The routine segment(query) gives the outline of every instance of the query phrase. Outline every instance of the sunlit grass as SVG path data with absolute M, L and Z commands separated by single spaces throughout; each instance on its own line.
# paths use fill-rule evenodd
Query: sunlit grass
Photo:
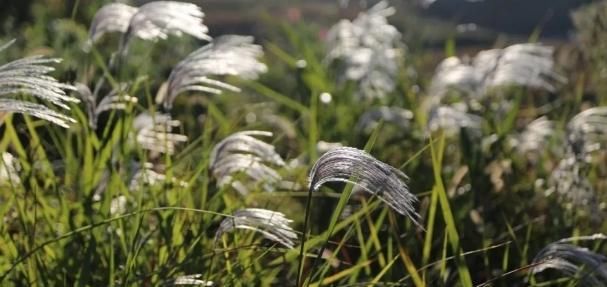
M 601 95 L 587 99 L 592 83 L 559 80 L 553 92 L 518 86 L 495 87 L 474 97 L 449 87 L 437 104 L 430 94 L 432 71 L 423 70 L 423 57 L 412 59 L 404 52 L 390 65 L 398 68 L 388 77 L 396 82 L 369 99 L 364 96 L 359 82 L 344 78 L 343 62 L 328 62 L 324 42 L 307 25 L 282 23 L 268 19 L 273 28 L 270 41 L 261 43 L 266 55 L 257 63 L 260 50 L 243 38 L 254 56 L 247 58 L 262 74 L 258 80 L 238 79 L 238 72 L 221 72 L 209 67 L 191 75 L 183 69 L 184 87 L 171 105 L 163 106 L 162 88 L 178 61 L 205 44 L 174 35 L 154 43 L 130 38 L 129 49 L 114 58 L 122 38 L 106 35 L 87 52 L 81 49 L 86 39 L 75 38 L 52 48 L 54 53 L 77 65 L 74 71 L 59 66 L 55 77 L 85 84 L 99 97 L 112 91 L 139 99 L 99 114 L 97 128 L 90 125 L 91 114 L 84 103 L 70 103 L 69 115 L 78 122 L 65 129 L 23 114 L 1 115 L 0 152 L 12 154 L 16 171 L 9 174 L 8 162 L 0 162 L 0 285 L 158 286 L 183 280 L 199 284 L 226 286 L 573 286 L 598 273 L 606 268 L 587 263 L 564 278 L 558 269 L 534 273 L 534 268 L 544 263 L 535 257 L 544 248 L 562 238 L 605 232 L 605 122 Z M 214 157 L 223 140 L 241 131 L 267 131 L 272 136 L 247 146 L 237 140 L 232 151 L 259 163 L 266 156 L 280 157 L 279 165 L 242 166 L 227 175 L 215 172 Z M 309 171 L 325 152 L 319 141 L 357 148 L 341 150 L 366 155 L 338 177 L 343 183 L 329 182 L 310 187 Z M 404 128 L 379 116 L 366 132 L 356 127 L 364 112 L 377 108 L 413 115 Z M 604 260 L 604 237 L 567 241 L 589 248 L 576 250 L 593 260 Z M 152 117 L 153 147 L 139 142 L 133 122 L 144 112 Z M 529 122 L 544 115 L 553 123 L 546 136 L 520 136 Z M 405 190 L 418 200 L 411 210 L 401 210 L 386 200 L 388 194 Z M 253 207 L 279 212 L 278 227 L 254 217 L 237 211 Z M 366 171 L 385 179 L 401 175 L 389 166 L 409 176 L 400 187 L 371 180 Z M 521 153 L 515 142 L 537 140 L 540 149 Z M 451 118 L 432 112 L 443 106 L 459 114 Z M 559 166 L 565 175 L 575 175 L 571 182 L 552 176 Z M 162 113 L 181 123 L 167 128 L 168 121 L 155 121 Z M 450 57 L 459 52 L 454 40 L 445 44 Z M 287 232 L 285 238 L 273 241 L 274 227 Z M 568 194 L 554 189 L 553 181 L 571 187 Z M 73 21 L 73 33 L 86 34 L 87 28 Z M 168 134 L 188 136 L 169 144 Z M 228 70 L 245 60 L 223 62 Z M 255 174 L 276 176 L 269 180 L 255 180 Z M 423 55 L 426 51 L 413 47 L 410 55 Z M 344 154 L 338 154 L 332 159 L 344 161 Z M 128 81 L 125 90 L 116 89 Z

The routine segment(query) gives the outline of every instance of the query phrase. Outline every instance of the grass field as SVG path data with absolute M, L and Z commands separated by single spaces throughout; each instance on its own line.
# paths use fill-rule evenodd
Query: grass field
M 454 38 L 446 40 L 443 55 L 406 43 L 399 29 L 389 23 L 394 9 L 383 1 L 349 20 L 342 20 L 328 30 L 292 17 L 282 21 L 268 16 L 264 42 L 245 36 L 224 35 L 211 39 L 201 7 L 180 2 L 151 2 L 140 7 L 118 4 L 89 6 L 77 1 L 62 19 L 46 19 L 44 7 L 34 5 L 35 24 L 26 26 L 13 44 L 13 34 L 0 36 L 0 153 L 0 286 L 445 286 L 607 286 L 607 210 L 607 112 L 605 71 L 607 35 L 607 6 L 602 2 L 581 8 L 572 16 L 577 27 L 575 40 L 556 47 L 541 44 L 541 29 L 529 36 L 528 43 L 498 43 L 481 51 L 462 55 Z

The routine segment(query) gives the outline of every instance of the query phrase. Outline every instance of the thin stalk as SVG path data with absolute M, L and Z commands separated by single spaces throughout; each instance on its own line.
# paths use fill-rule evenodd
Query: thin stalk
M 308 193 L 304 223 L 304 227 L 303 231 L 299 257 L 299 262 L 296 280 L 296 286 L 301 286 L 300 281 L 302 274 L 304 265 L 305 257 L 305 244 L 307 237 L 308 228 L 310 216 L 312 196 L 313 191 L 311 185 L 308 191 Z

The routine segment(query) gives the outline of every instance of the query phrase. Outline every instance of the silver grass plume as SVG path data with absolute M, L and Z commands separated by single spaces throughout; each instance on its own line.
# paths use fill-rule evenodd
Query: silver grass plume
M 534 259 L 532 264 L 536 264 L 531 271 L 533 275 L 548 269 L 554 269 L 580 281 L 583 286 L 603 286 L 607 284 L 607 256 L 592 251 L 586 248 L 573 245 L 568 243 L 575 240 L 591 240 L 606 239 L 607 237 L 602 234 L 594 234 L 596 235 L 577 238 L 567 238 L 550 244 L 540 251 Z
M 133 164 L 134 172 L 129 183 L 129 190 L 134 191 L 143 186 L 153 186 L 167 181 L 167 176 L 154 170 L 154 164 L 147 162 L 142 164 L 135 163 Z M 184 187 L 188 186 L 187 182 L 182 181 L 175 178 L 171 178 L 170 181 L 179 186 Z
M 102 98 L 102 99 L 98 104 L 96 97 L 86 85 L 80 83 L 76 83 L 75 86 L 82 99 L 87 109 L 87 114 L 89 118 L 89 126 L 96 130 L 99 116 L 104 112 L 111 110 L 126 110 L 130 105 L 139 102 L 136 97 L 129 96 L 126 92 L 128 85 L 126 84 L 121 84 L 117 89 L 115 88 Z
M 547 146 L 549 139 L 555 135 L 555 127 L 554 122 L 550 121 L 546 116 L 542 116 L 529 123 L 522 132 L 515 137 L 511 139 L 511 144 L 519 153 L 523 154 L 531 152 L 539 152 Z
M 130 19 L 127 30 L 123 36 L 122 48 L 124 49 L 133 36 L 145 40 L 150 40 L 165 39 L 170 35 L 180 36 L 186 34 L 202 40 L 211 40 L 211 37 L 207 35 L 209 29 L 203 23 L 204 14 L 199 6 L 191 3 L 187 3 L 171 1 L 154 1 L 146 4 L 142 5 Z
M 89 46 L 100 39 L 105 34 L 115 32 L 124 33 L 128 30 L 131 19 L 135 13 L 137 13 L 138 9 L 122 3 L 112 3 L 105 5 L 97 11 L 94 17 L 89 30 L 89 40 L 86 46 Z
M 233 213 L 232 217 L 227 217 L 222 220 L 218 229 L 215 235 L 215 246 L 224 233 L 230 232 L 236 229 L 246 229 L 255 231 L 261 233 L 266 238 L 282 245 L 290 249 L 294 247 L 297 236 L 293 229 L 289 226 L 292 220 L 286 218 L 284 214 L 266 209 L 252 208 L 244 208 Z
M 263 131 L 245 131 L 235 133 L 220 141 L 213 149 L 210 156 L 210 169 L 217 180 L 220 187 L 230 184 L 242 194 L 247 194 L 249 190 L 248 184 L 238 179 L 235 179 L 237 174 L 243 173 L 255 184 L 263 184 L 263 188 L 267 191 L 273 191 L 276 184 L 280 184 L 283 181 L 279 173 L 272 167 L 285 167 L 285 162 L 275 150 L 273 146 L 258 139 L 254 136 L 272 137 L 272 133 Z
M 256 79 L 258 75 L 267 71 L 267 66 L 257 59 L 263 56 L 263 51 L 262 47 L 253 43 L 253 37 L 247 36 L 228 35 L 219 37 L 209 44 L 191 53 L 174 67 L 169 77 L 168 82 L 167 94 L 164 98 L 164 107 L 171 108 L 176 97 L 181 93 L 188 91 L 198 91 L 213 94 L 220 94 L 226 90 L 228 91 L 239 92 L 239 88 L 214 78 L 218 76 L 237 76 L 244 79 L 251 80 Z
M 367 111 L 360 117 L 356 126 L 357 130 L 359 130 L 365 133 L 370 133 L 377 125 L 381 121 L 393 124 L 401 128 L 406 129 L 410 127 L 410 122 L 413 117 L 413 113 L 409 110 L 397 107 L 391 107 L 384 106 L 373 108 Z
M 358 82 L 360 91 L 357 96 L 365 99 L 382 98 L 388 93 L 395 89 L 398 70 L 398 61 L 402 54 L 400 41 L 401 35 L 396 28 L 388 23 L 387 18 L 395 13 L 395 9 L 389 6 L 387 1 L 381 1 L 366 12 L 360 13 L 357 18 L 352 21 L 344 19 L 332 26 L 327 35 L 328 52 L 325 61 L 329 63 L 339 60 L 343 66 L 344 72 L 344 80 L 352 80 Z
M 431 95 L 440 97 L 453 88 L 466 92 L 477 98 L 483 97 L 487 91 L 493 88 L 512 85 L 530 87 L 555 92 L 558 86 L 566 82 L 565 78 L 554 70 L 553 47 L 532 43 L 512 45 L 502 49 L 492 49 L 479 52 L 471 62 L 462 60 L 456 57 L 451 57 L 444 60 L 438 67 L 433 78 L 430 91 Z
M 351 183 L 378 197 L 395 211 L 406 216 L 419 226 L 420 226 L 417 220 L 421 217 L 416 212 L 413 205 L 417 200 L 416 196 L 411 193 L 405 181 L 408 177 L 404 173 L 397 169 L 376 159 L 365 151 L 349 147 L 339 147 L 331 150 L 322 155 L 316 162 L 312 168 L 309 175 L 310 191 L 316 191 L 324 184 L 330 182 L 344 182 Z
M 566 127 L 566 135 L 564 150 L 564 155 L 548 180 L 548 188 L 546 192 L 548 195 L 555 192 L 565 200 L 569 207 L 585 207 L 578 210 L 584 212 L 594 220 L 598 222 L 603 218 L 604 214 L 601 210 L 595 189 L 587 177 L 591 168 L 592 152 L 600 149 L 607 139 L 607 107 L 593 107 L 579 113 L 570 120 Z
M 170 115 L 158 113 L 153 115 L 149 113 L 145 112 L 140 114 L 134 119 L 133 124 L 134 136 L 136 141 L 142 148 L 153 152 L 169 154 L 174 154 L 177 145 L 188 140 L 187 136 L 172 132 L 172 129 L 180 126 L 180 121 L 171 119 Z
M 122 195 L 121 195 L 112 199 L 110 205 L 110 215 L 114 215 L 112 216 L 123 214 L 126 212 L 127 208 L 128 201 L 126 196 Z
M 433 108 L 430 113 L 430 117 L 427 124 L 430 131 L 443 130 L 448 135 L 456 134 L 461 128 L 465 128 L 476 134 L 480 134 L 482 126 L 483 119 L 479 116 L 467 113 L 457 108 L 449 106 L 439 106 Z
M 593 107 L 579 113 L 570 120 L 567 125 L 567 135 L 568 151 L 575 154 L 579 157 L 583 157 L 587 154 L 600 148 L 602 142 L 604 143 L 607 139 L 607 107 Z
M 282 158 L 276 152 L 274 146 L 260 140 L 252 136 L 256 136 L 270 137 L 273 135 L 271 132 L 261 131 L 244 131 L 242 132 L 238 132 L 231 135 L 218 143 L 213 150 L 210 156 L 211 166 L 214 166 L 217 161 L 226 155 L 236 153 L 241 153 L 252 154 L 267 162 L 271 163 L 275 165 L 282 166 L 285 164 Z
M 506 85 L 517 85 L 543 89 L 554 92 L 559 84 L 565 83 L 566 79 L 555 71 L 554 66 L 554 61 L 552 57 L 554 50 L 552 47 L 539 44 L 529 43 L 524 44 L 517 44 L 509 46 L 503 49 L 496 49 L 479 52 L 475 58 L 473 64 L 478 71 L 483 75 L 483 86 L 487 89 L 494 87 Z
M 56 70 L 48 64 L 50 64 L 62 62 L 57 58 L 47 58 L 43 56 L 35 56 L 16 60 L 0 66 L 0 97 L 15 94 L 29 94 L 38 98 L 52 103 L 69 111 L 68 103 L 79 103 L 78 99 L 67 95 L 65 90 L 75 90 L 73 86 L 59 82 L 54 78 L 46 74 Z M 7 98 L 0 98 L 0 112 L 14 112 L 26 114 L 43 119 L 66 128 L 72 123 L 76 122 L 73 118 L 54 111 L 43 105 L 30 102 Z M 0 47 L 0 53 L 14 42 L 14 40 Z
M 7 99 L 0 99 L 0 112 L 14 112 L 19 113 L 26 114 L 42 119 L 60 126 L 65 128 L 69 128 L 70 124 L 75 123 L 76 120 L 66 115 L 59 113 L 44 106 L 39 104 L 19 100 Z
M 482 75 L 472 66 L 468 64 L 463 60 L 457 57 L 453 56 L 445 59 L 438 65 L 433 76 L 429 90 L 430 96 L 439 98 L 446 94 L 451 89 L 470 94 L 475 96 L 482 81 Z
M 17 159 L 11 154 L 7 152 L 3 152 L 1 156 L 0 167 L 0 185 L 8 184 L 11 185 L 20 183 L 19 171 L 22 169 Z
M 212 281 L 202 280 L 203 275 L 201 274 L 193 274 L 191 275 L 186 275 L 180 276 L 175 279 L 168 282 L 163 285 L 164 286 L 168 287 L 169 286 L 205 286 L 210 287 L 215 285 Z
M 560 196 L 565 199 L 568 204 L 577 207 L 586 207 L 580 211 L 589 212 L 586 214 L 594 217 L 599 215 L 599 207 L 597 201 L 595 190 L 591 183 L 586 177 L 588 168 L 586 164 L 580 161 L 574 156 L 570 155 L 566 155 L 566 157 L 559 161 L 558 165 L 552 172 L 548 181 L 549 188 L 546 191 L 547 196 L 555 192 Z

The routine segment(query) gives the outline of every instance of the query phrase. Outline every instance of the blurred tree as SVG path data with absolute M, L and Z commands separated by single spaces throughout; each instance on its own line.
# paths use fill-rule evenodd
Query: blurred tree
M 31 16 L 30 6 L 34 2 L 33 0 L 11 1 L 10 0 L 2 3 L 2 9 L 0 9 L 0 19 L 2 19 L 3 30 L 9 27 L 14 27 L 19 25 L 19 24 L 30 20 Z

